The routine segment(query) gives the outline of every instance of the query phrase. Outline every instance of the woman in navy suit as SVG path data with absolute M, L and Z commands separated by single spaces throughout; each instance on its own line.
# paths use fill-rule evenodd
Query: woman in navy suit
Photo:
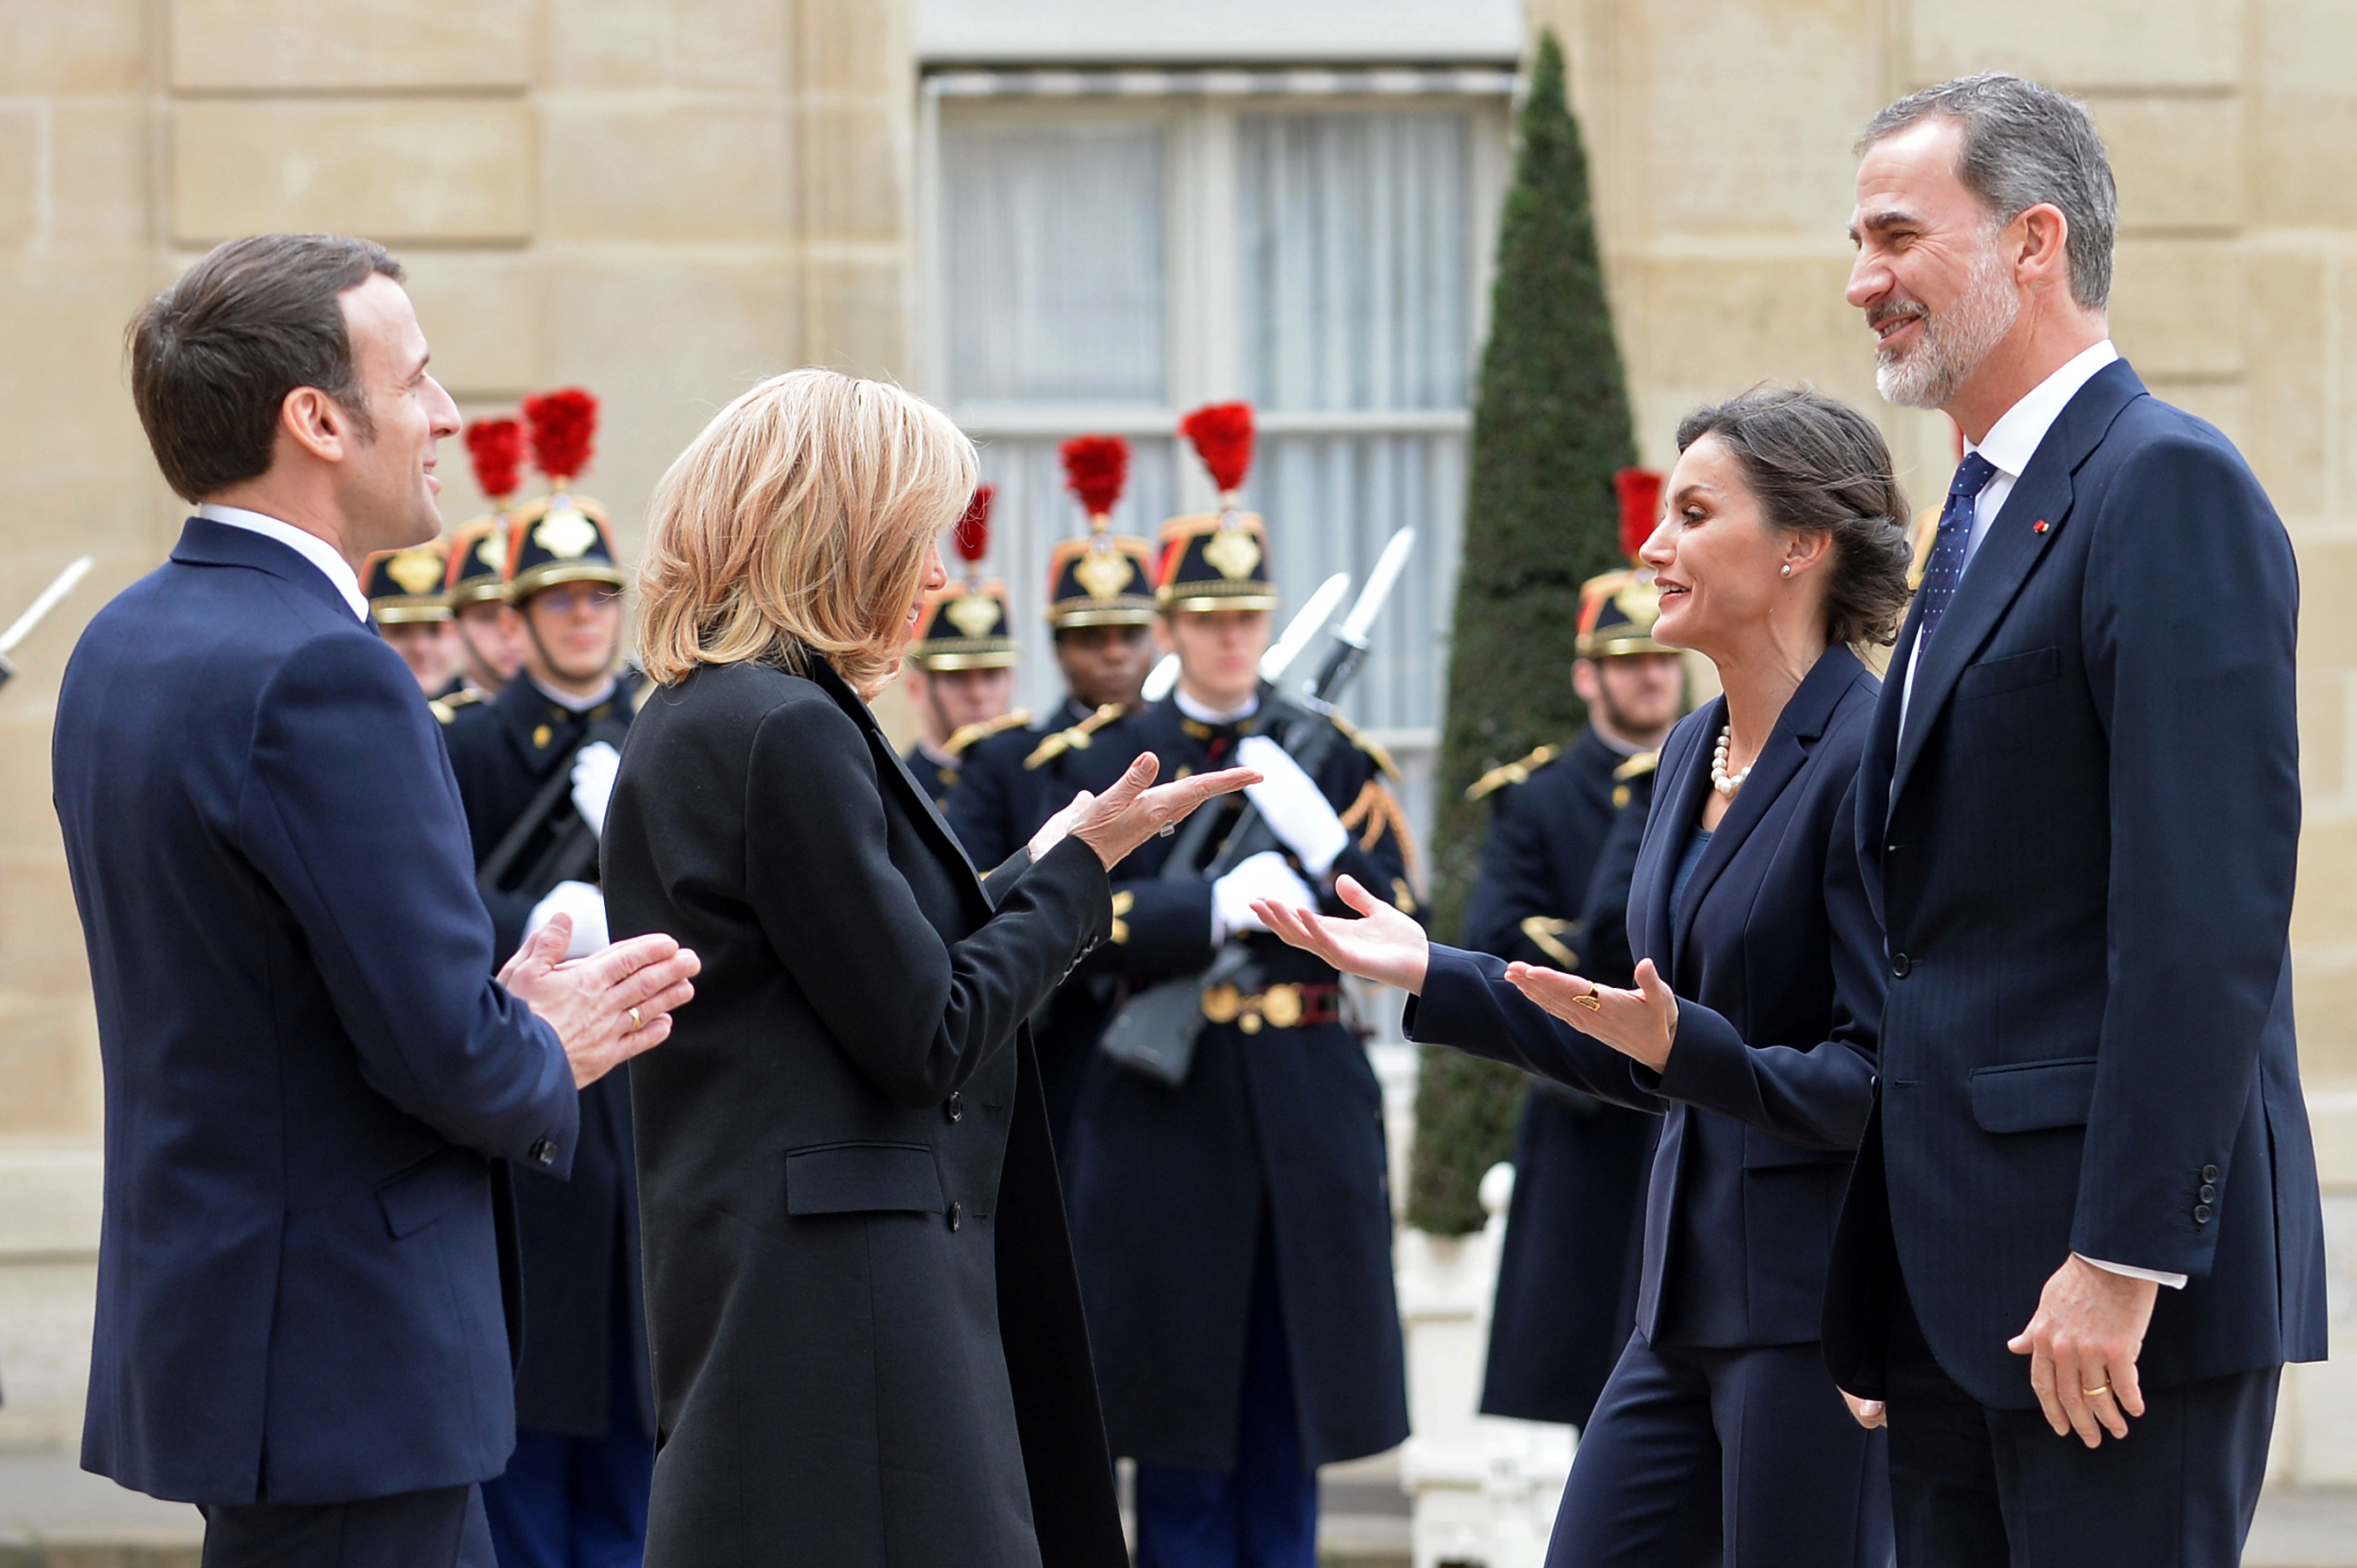
M 1437 945 L 1382 900 L 1346 888 L 1359 921 L 1265 908 L 1270 927 L 1339 967 L 1410 990 L 1409 1036 L 1489 1057 L 1666 1118 L 1650 1184 L 1638 1322 L 1579 1445 L 1551 1541 L 1549 1568 L 1624 1565 L 1824 1568 L 1888 1563 L 1892 1551 L 1882 1434 L 1859 1429 L 1824 1366 L 1816 1341 L 1832 1233 L 1869 1104 L 1883 993 L 1882 939 L 1861 883 L 1854 833 L 1855 782 L 1879 684 L 1853 650 L 1889 640 L 1906 601 L 1907 510 L 1881 435 L 1860 413 L 1813 392 L 1768 389 L 1696 412 L 1681 424 L 1667 515 L 1643 550 L 1663 595 L 1656 639 L 1710 657 L 1726 693 L 1683 721 L 1665 746 L 1628 911 L 1639 962 L 1635 991 Z

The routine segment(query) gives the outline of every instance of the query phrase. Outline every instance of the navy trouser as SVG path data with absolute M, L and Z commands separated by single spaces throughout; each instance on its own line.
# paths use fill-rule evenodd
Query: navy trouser
M 1135 1481 L 1137 1568 L 1316 1568 L 1317 1474 L 1303 1463 L 1268 1220 L 1264 1219 L 1255 1262 L 1238 1422 L 1237 1466 L 1229 1473 L 1139 1463 Z
M 614 1348 L 609 1384 L 608 1434 L 601 1437 L 577 1437 L 521 1429 L 505 1474 L 482 1487 L 500 1568 L 639 1568 L 643 1561 L 654 1448 L 637 1423 L 637 1380 L 627 1360 L 630 1337 L 618 1324 L 609 1337 Z
M 2058 1436 L 2040 1411 L 1984 1407 L 1942 1369 L 1926 1343 L 1902 1283 L 1894 1294 L 1887 1375 L 1891 1477 L 1900 1568 L 2235 1568 L 2258 1501 L 2275 1413 L 2279 1367 L 2165 1387 L 2142 1387 L 2147 1414 L 2130 1419 L 2128 1438 L 2087 1449 L 2076 1435 Z
M 201 1568 L 496 1568 L 479 1487 L 460 1486 L 340 1503 L 199 1505 L 206 1523 Z
M 1857 1427 L 1831 1380 L 1816 1344 L 1740 1349 L 1655 1348 L 1632 1336 L 1579 1442 L 1549 1545 L 1546 1568 L 1887 1568 L 1892 1556 L 1884 1438 Z

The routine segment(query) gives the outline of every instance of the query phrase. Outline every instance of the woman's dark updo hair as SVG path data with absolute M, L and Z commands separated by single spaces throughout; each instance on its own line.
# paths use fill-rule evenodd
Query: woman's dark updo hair
M 1907 577 L 1911 557 L 1908 506 L 1884 438 L 1876 425 L 1849 405 L 1812 390 L 1763 385 L 1686 415 L 1675 432 L 1681 454 L 1704 436 L 1716 436 L 1735 457 L 1768 525 L 1786 531 L 1828 530 L 1834 554 L 1824 603 L 1830 641 L 1855 646 L 1892 643 L 1910 598 Z

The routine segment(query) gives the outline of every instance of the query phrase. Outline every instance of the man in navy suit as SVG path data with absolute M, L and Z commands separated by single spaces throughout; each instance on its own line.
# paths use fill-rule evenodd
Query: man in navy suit
M 197 507 L 170 558 L 94 617 L 66 671 L 54 734 L 54 794 L 91 967 L 104 1078 L 106 1176 L 84 1467 L 205 1512 L 205 1563 L 491 1568 L 477 1483 L 500 1472 L 513 1441 L 511 1284 L 493 1158 L 563 1175 L 574 1158 L 579 1088 L 665 1036 L 697 961 L 665 937 L 648 937 L 565 966 L 564 920 L 513 957 L 498 981 L 457 789 L 426 702 L 398 654 L 373 634 L 358 583 L 365 557 L 436 536 L 436 443 L 458 429 L 391 255 L 364 241 L 278 234 L 221 246 L 139 313 L 129 332 L 135 401 L 165 478 Z
M 2084 106 L 2032 82 L 1988 75 L 1933 87 L 1887 108 L 1861 137 L 1850 298 L 1877 335 L 1885 397 L 1951 413 L 1966 441 L 1912 615 L 1896 648 L 1860 774 L 1859 849 L 1888 940 L 1879 1106 L 1848 1197 L 1825 1307 L 1827 1359 L 1869 1423 L 1887 1417 L 1900 1564 L 2234 1563 L 2261 1485 L 2281 1364 L 2324 1355 L 2323 1262 L 2316 1170 L 2296 1065 L 2287 936 L 2299 819 L 2294 686 L 2297 577 L 2286 532 L 2242 456 L 2214 427 L 2152 398 L 2109 343 L 2105 313 L 2116 202 L 2105 153 Z

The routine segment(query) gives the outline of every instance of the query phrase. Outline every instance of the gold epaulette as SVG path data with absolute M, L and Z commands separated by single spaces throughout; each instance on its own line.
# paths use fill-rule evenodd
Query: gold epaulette
M 1465 789 L 1465 799 L 1469 801 L 1480 800 L 1503 787 L 1525 783 L 1532 773 L 1550 762 L 1561 754 L 1561 746 L 1549 745 L 1539 746 L 1519 760 L 1491 769 Z
M 1381 744 L 1365 736 L 1350 721 L 1337 711 L 1328 715 L 1338 730 L 1358 748 L 1370 757 L 1383 774 L 1396 782 L 1402 779 L 1401 770 L 1388 752 Z
M 1396 796 L 1378 779 L 1369 779 L 1350 808 L 1339 815 L 1343 828 L 1358 834 L 1361 850 L 1372 851 L 1388 830 L 1396 835 L 1404 863 L 1411 876 L 1420 881 L 1420 856 L 1405 811 Z M 1401 906 L 1405 912 L 1413 912 L 1413 900 Z
M 483 700 L 479 694 L 470 689 L 462 688 L 459 692 L 429 701 L 429 709 L 439 723 L 446 725 L 453 722 L 459 709 L 479 703 Z
M 943 754 L 961 758 L 964 750 L 982 740 L 1028 723 L 1030 716 L 1028 711 L 1019 709 L 963 726 L 952 734 L 942 747 Z
M 1659 765 L 1660 753 L 1658 749 L 1634 754 L 1615 768 L 1612 776 L 1615 781 L 1624 782 L 1655 771 Z
M 1576 972 L 1579 965 L 1579 956 L 1560 939 L 1576 929 L 1577 922 L 1560 918 L 1531 915 L 1520 921 L 1520 929 L 1523 936 L 1568 972 Z
M 1079 724 L 1047 736 L 1024 760 L 1026 770 L 1035 770 L 1068 750 L 1087 748 L 1095 731 L 1127 711 L 1122 703 L 1103 703 Z

